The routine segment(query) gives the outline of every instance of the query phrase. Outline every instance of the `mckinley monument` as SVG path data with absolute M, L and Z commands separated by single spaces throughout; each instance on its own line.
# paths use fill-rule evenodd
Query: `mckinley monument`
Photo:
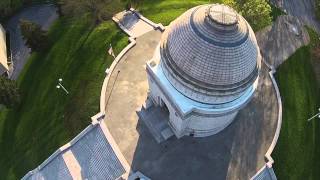
M 194 7 L 187 11 L 168 26 L 162 36 L 160 43 L 155 52 L 154 56 L 147 64 L 147 70 L 149 86 L 150 90 L 149 97 L 155 105 L 168 109 L 169 115 L 168 123 L 176 137 L 180 138 L 185 135 L 189 135 L 199 137 L 203 137 L 215 134 L 221 131 L 231 123 L 237 114 L 237 112 L 249 102 L 257 86 L 261 60 L 259 49 L 253 30 L 245 19 L 231 8 L 225 5 L 217 4 Z
M 241 179 L 264 180 L 277 180 L 272 168 L 273 160 L 270 155 L 275 147 L 281 125 L 281 100 L 272 70 L 260 53 L 255 34 L 246 20 L 229 6 L 218 4 L 207 4 L 198 6 L 188 10 L 166 27 L 152 22 L 133 9 L 121 11 L 112 18 L 124 32 L 128 34 L 130 43 L 121 51 L 107 70 L 107 74 L 103 83 L 100 100 L 100 112 L 91 118 L 93 122 L 88 127 L 69 143 L 59 149 L 42 164 L 25 176 L 26 180 L 35 177 L 51 177 L 55 174 L 68 174 L 74 179 L 117 179 L 135 180 L 139 179 L 176 179 L 191 180 L 198 179 L 237 180 Z M 259 45 L 262 40 L 257 36 Z

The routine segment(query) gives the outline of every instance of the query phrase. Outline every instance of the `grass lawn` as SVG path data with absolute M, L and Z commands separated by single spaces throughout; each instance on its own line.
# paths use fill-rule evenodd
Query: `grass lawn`
M 144 0 L 141 6 L 138 7 L 142 14 L 152 21 L 157 23 L 161 23 L 164 25 L 170 25 L 168 24 L 187 10 L 191 8 L 202 4 L 217 3 L 222 3 L 226 0 Z
M 276 77 L 278 82 L 283 103 L 283 117 L 282 126 L 279 139 L 273 154 L 275 161 L 274 167 L 278 179 L 282 180 L 291 179 L 289 180 L 314 179 L 312 180 L 320 179 L 320 132 L 319 119 L 315 119 L 308 123 L 307 120 L 311 116 L 315 114 L 320 106 L 320 87 L 317 83 L 311 62 L 314 60 L 310 52 L 314 45 L 315 44 L 320 42 L 313 31 L 308 30 L 312 40 L 311 45 L 301 48 L 283 64 L 279 67 Z
M 89 118 L 99 112 L 99 100 L 102 83 L 105 76 L 104 70 L 112 63 L 113 58 L 106 54 L 106 49 L 112 41 L 116 54 L 127 45 L 127 38 L 117 27 L 112 21 L 106 22 L 94 28 L 92 24 L 85 18 L 80 18 L 76 21 L 71 21 L 63 18 L 56 21 L 50 31 L 50 39 L 54 43 L 51 49 L 46 52 L 41 54 L 33 53 L 22 73 L 19 78 L 18 83 L 20 88 L 23 93 L 21 106 L 16 110 L 7 110 L 0 112 L 0 179 L 14 179 L 21 178 L 29 170 L 33 169 L 42 162 L 59 147 L 70 140 L 92 121 Z M 61 90 L 56 90 L 57 78 L 63 78 L 63 83 L 70 92 L 68 96 Z
M 166 26 L 170 24 L 170 22 L 183 13 L 187 10 L 193 7 L 204 4 L 223 3 L 229 4 L 230 5 L 231 0 L 144 0 L 138 5 L 137 9 L 146 17 L 154 22 L 161 23 Z M 283 14 L 283 12 L 279 9 L 273 6 L 271 6 L 271 11 L 270 15 L 274 21 L 276 17 Z M 253 29 L 255 29 L 253 25 Z M 249 23 L 250 25 L 250 20 Z M 252 21 L 251 24 L 252 26 Z

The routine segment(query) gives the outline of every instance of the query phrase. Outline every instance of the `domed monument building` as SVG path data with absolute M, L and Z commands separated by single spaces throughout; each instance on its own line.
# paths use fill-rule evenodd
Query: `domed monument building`
M 254 93 L 258 83 L 261 59 L 259 48 L 253 30 L 245 19 L 231 8 L 225 5 L 215 4 L 195 7 L 187 11 L 168 26 L 162 36 L 160 43 L 155 52 L 153 57 L 146 65 L 149 87 L 149 97 L 155 105 L 166 108 L 169 113 L 168 123 L 174 133 L 178 138 L 187 135 L 199 137 L 209 136 L 218 133 L 231 123 L 240 109 L 244 107 L 250 100 Z
M 279 136 L 282 119 L 282 110 L 280 93 L 273 75 L 275 71 L 269 66 L 261 55 L 254 32 L 246 20 L 231 8 L 221 4 L 208 4 L 195 7 L 187 11 L 166 27 L 152 22 L 133 9 L 127 10 L 117 14 L 112 18 L 124 32 L 128 34 L 130 43 L 120 52 L 106 71 L 107 74 L 103 83 L 100 100 L 100 112 L 91 118 L 93 122 L 74 139 L 59 149 L 38 167 L 26 175 L 24 180 L 42 177 L 54 177 L 59 174 L 72 179 L 126 179 L 130 180 L 141 179 L 171 179 L 196 180 L 200 179 L 231 180 L 247 179 L 258 180 L 277 180 L 272 167 L 274 161 L 271 156 Z M 263 48 L 263 55 L 269 48 Z M 261 39 L 258 34 L 258 41 L 261 45 Z

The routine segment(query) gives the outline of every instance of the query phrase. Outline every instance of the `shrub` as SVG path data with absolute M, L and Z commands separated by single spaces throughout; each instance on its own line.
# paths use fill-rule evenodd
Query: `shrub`
M 315 14 L 317 19 L 320 20 L 320 0 L 315 0 Z
M 60 0 L 58 4 L 60 4 L 61 8 L 62 14 L 73 17 L 79 17 L 85 14 L 88 14 L 92 16 L 93 20 L 97 24 L 105 20 L 109 20 L 112 16 L 115 13 L 119 11 L 123 10 L 123 2 L 120 0 Z
M 18 106 L 20 102 L 20 94 L 17 85 L 14 81 L 8 79 L 3 76 L 0 76 L 0 104 L 4 105 L 8 108 L 10 108 Z
M 271 7 L 270 6 L 267 2 L 266 0 L 236 0 L 235 3 L 235 7 L 239 13 L 243 15 L 245 19 L 249 22 L 255 32 L 267 26 L 272 23 L 271 11 Z

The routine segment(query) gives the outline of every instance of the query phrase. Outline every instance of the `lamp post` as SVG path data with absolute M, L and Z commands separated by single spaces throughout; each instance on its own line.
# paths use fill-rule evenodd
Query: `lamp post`
M 69 93 L 66 88 L 62 85 L 62 80 L 63 82 L 62 78 L 59 78 L 58 81 L 58 83 L 56 87 L 58 89 L 62 88 L 66 93 L 66 94 L 70 94 Z
M 320 118 L 320 107 L 318 110 L 319 112 L 310 118 L 309 117 L 308 122 L 317 117 Z

